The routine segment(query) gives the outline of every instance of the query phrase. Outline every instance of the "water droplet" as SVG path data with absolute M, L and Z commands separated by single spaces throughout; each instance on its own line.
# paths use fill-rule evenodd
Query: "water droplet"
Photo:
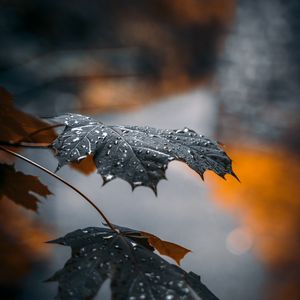
M 104 181 L 107 181 L 105 182 L 112 180 L 114 177 L 114 175 L 109 174 L 104 176 L 102 177 L 104 177 Z
M 108 235 L 110 236 L 104 236 L 103 239 L 110 239 L 114 236 L 112 235 Z
M 118 140 L 115 140 L 114 143 L 115 144 L 117 145 L 118 144 Z
M 174 299 L 174 295 L 169 294 L 169 295 L 166 296 L 166 300 L 170 300 Z
M 139 298 L 142 299 L 146 299 L 146 295 L 145 294 L 141 294 Z

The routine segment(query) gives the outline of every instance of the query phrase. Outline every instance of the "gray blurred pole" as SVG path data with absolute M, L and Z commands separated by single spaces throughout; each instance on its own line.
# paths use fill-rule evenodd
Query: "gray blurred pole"
M 233 136 L 235 140 L 244 136 L 248 138 L 262 138 L 272 142 L 284 139 L 293 131 L 298 132 L 299 122 L 299 106 L 300 84 L 299 76 L 300 72 L 300 40 L 299 36 L 300 20 L 300 0 L 294 0 L 281 1 L 277 0 L 240 0 L 237 5 L 236 18 L 226 41 L 225 47 L 217 73 L 217 84 L 218 88 L 217 97 L 219 101 L 219 115 L 220 119 L 217 130 L 219 138 L 226 142 Z

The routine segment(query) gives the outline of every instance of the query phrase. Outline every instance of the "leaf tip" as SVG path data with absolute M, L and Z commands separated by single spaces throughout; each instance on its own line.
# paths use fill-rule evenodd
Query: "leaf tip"
M 239 183 L 241 183 L 240 179 L 238 177 L 234 172 L 235 171 L 231 171 L 230 175 L 231 174 Z
M 116 176 L 110 174 L 108 175 L 102 175 L 103 183 L 102 182 L 102 187 L 108 183 L 108 182 L 112 181 L 115 177 Z
M 157 189 L 157 185 L 151 185 L 150 187 L 151 189 L 154 193 L 156 197 L 158 196 Z
M 51 241 L 47 241 L 44 243 L 51 244 L 55 244 L 66 245 L 66 244 L 63 239 L 64 238 L 57 238 L 59 239 L 49 240 Z

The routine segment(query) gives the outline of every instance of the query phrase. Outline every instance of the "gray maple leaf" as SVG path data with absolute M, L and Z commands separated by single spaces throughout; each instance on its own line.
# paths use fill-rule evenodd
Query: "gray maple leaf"
M 176 130 L 166 130 L 149 127 L 129 126 L 108 126 L 89 117 L 77 114 L 67 114 L 55 118 L 55 121 L 66 125 L 64 130 L 52 144 L 53 147 L 56 151 L 59 163 L 57 169 L 70 162 L 79 161 L 92 153 L 98 172 L 102 175 L 104 184 L 118 176 L 130 183 L 133 189 L 138 186 L 149 186 L 156 194 L 158 181 L 165 178 L 165 171 L 170 161 L 174 160 L 183 161 L 200 175 L 203 180 L 203 175 L 206 170 L 211 170 L 223 178 L 226 174 L 230 174 L 236 177 L 232 169 L 232 161 L 216 142 L 187 128 Z
M 154 250 L 145 238 L 139 236 L 139 232 L 128 228 L 117 227 L 120 231 L 119 233 L 106 228 L 90 227 L 82 230 L 77 230 L 68 234 L 64 237 L 50 242 L 70 246 L 72 250 L 72 255 L 63 268 L 54 274 L 48 281 L 58 281 L 59 285 L 59 289 L 58 298 L 64 300 L 70 299 L 75 300 L 91 299 L 95 296 L 106 279 L 111 278 L 111 283 L 112 299 L 117 300 L 131 300 L 146 299 L 156 300 L 161 299 L 196 300 L 216 300 L 218 299 L 214 294 L 210 292 L 206 286 L 201 283 L 199 276 L 192 272 L 187 273 L 179 267 L 168 262 L 153 252 Z

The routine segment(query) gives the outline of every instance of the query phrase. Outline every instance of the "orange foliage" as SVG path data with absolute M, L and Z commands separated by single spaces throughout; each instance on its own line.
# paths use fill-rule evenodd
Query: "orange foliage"
M 144 10 L 129 5 L 124 13 L 119 16 L 120 35 L 128 47 L 127 51 L 131 50 L 133 54 L 137 51 L 149 51 L 154 54 L 157 60 L 157 75 L 143 71 L 133 71 L 119 76 L 104 63 L 98 65 L 101 71 L 112 75 L 97 78 L 93 78 L 81 87 L 80 102 L 82 112 L 108 111 L 130 109 L 144 105 L 155 100 L 160 100 L 165 97 L 181 93 L 204 84 L 210 83 L 212 74 L 214 70 L 212 64 L 208 69 L 209 62 L 220 49 L 223 43 L 223 38 L 234 17 L 236 4 L 236 0 L 216 0 L 212 1 L 202 0 L 153 0 L 145 2 Z M 197 72 L 191 72 L 191 66 L 196 66 Z M 94 65 L 90 71 L 94 72 Z
M 35 195 L 46 197 L 52 194 L 49 190 L 47 186 L 43 184 L 39 181 L 37 176 L 27 175 L 19 171 L 15 170 L 14 166 L 0 164 L 0 201 L 8 201 L 4 198 L 7 198 L 19 205 L 32 210 L 37 211 L 39 199 Z
M 12 98 L 9 92 L 4 89 L 5 88 L 0 87 L 0 117 L 1 121 L 0 126 L 0 140 L 7 142 L 16 142 L 23 141 L 36 142 L 51 143 L 56 137 L 55 132 L 51 129 L 44 131 L 42 131 L 30 137 L 30 133 L 40 130 L 49 126 L 50 125 L 41 120 L 35 117 L 21 111 L 16 108 L 13 103 Z
M 300 299 L 300 258 L 299 254 L 300 244 L 300 212 L 299 189 L 300 167 L 299 157 L 283 151 L 270 148 L 258 149 L 251 148 L 237 149 L 233 148 L 228 151 L 233 158 L 236 170 L 241 180 L 240 184 L 228 176 L 228 182 L 220 181 L 213 176 L 209 179 L 218 202 L 221 206 L 240 216 L 242 224 L 254 235 L 254 248 L 258 256 L 269 268 L 276 279 L 276 284 L 271 286 L 270 299 Z
M 24 209 L 19 209 L 16 205 L 9 201 L 0 201 L 0 208 L 1 212 L 0 217 L 1 221 L 0 234 L 0 245 L 1 249 L 0 254 L 0 262 L 1 266 L 0 271 L 0 283 L 1 285 L 17 283 L 29 272 L 33 263 L 38 262 L 46 258 L 49 253 L 49 247 L 44 247 L 44 242 L 51 238 L 39 222 L 35 221 Z
M 185 0 L 183 5 L 183 1 L 179 0 L 169 0 L 170 8 L 177 17 L 179 22 L 188 23 L 186 24 L 197 23 L 208 22 L 212 20 L 218 20 L 218 22 L 226 24 L 230 22 L 232 18 L 236 2 L 235 0 L 219 0 L 215 1 L 197 0 Z

